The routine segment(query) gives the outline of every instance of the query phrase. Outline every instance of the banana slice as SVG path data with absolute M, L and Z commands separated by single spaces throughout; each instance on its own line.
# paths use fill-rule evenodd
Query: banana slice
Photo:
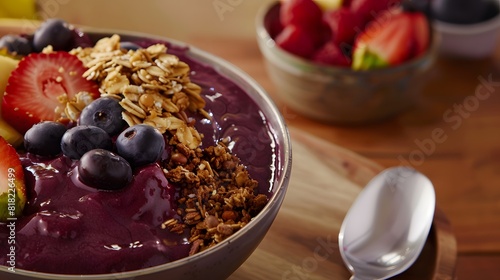
M 7 83 L 11 73 L 17 66 L 19 61 L 10 57 L 4 56 L 0 56 L 0 112 L 1 114 L 1 104 Z M 23 140 L 23 136 L 2 119 L 0 115 L 0 135 L 12 145 L 16 147 L 21 144 Z

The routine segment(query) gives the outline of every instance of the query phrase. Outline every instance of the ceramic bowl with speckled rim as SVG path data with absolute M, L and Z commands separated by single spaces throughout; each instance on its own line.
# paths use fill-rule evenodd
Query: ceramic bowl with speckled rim
M 415 100 L 420 91 L 425 80 L 425 75 L 432 64 L 436 55 L 435 48 L 437 40 L 433 39 L 431 47 L 423 56 L 394 67 L 364 71 L 355 71 L 350 68 L 320 65 L 285 51 L 277 46 L 269 31 L 273 23 L 279 16 L 280 3 L 275 3 L 261 9 L 256 19 L 257 40 L 265 61 L 269 75 L 276 87 L 277 92 L 287 105 L 295 111 L 307 117 L 324 122 L 347 125 L 372 123 L 392 117 L 406 110 L 415 104 Z
M 433 21 L 434 28 L 441 38 L 439 49 L 442 54 L 447 56 L 471 59 L 479 59 L 486 58 L 493 55 L 498 44 L 500 36 L 500 13 L 497 13 L 496 16 L 484 21 L 468 24 L 461 24 L 446 22 L 441 20 L 435 19 Z M 500 1 L 498 1 L 498 5 L 500 6 Z
M 87 34 L 94 40 L 116 33 L 120 34 L 122 40 L 136 42 L 147 40 L 165 42 L 172 48 L 178 51 L 186 59 L 193 63 L 191 80 L 202 87 L 202 95 L 207 101 L 206 109 L 213 121 L 204 128 L 205 138 L 208 142 L 229 137 L 232 141 L 231 149 L 258 179 L 260 191 L 268 195 L 269 200 L 265 207 L 245 226 L 215 246 L 201 252 L 167 263 L 137 270 L 121 272 L 111 272 L 103 274 L 71 275 L 29 271 L 19 268 L 12 272 L 8 266 L 0 265 L 0 279 L 17 280 L 40 279 L 65 280 L 88 279 L 124 279 L 145 280 L 168 279 L 226 279 L 249 257 L 263 239 L 278 213 L 286 193 L 291 171 L 291 143 L 289 134 L 283 118 L 266 92 L 249 76 L 238 68 L 222 59 L 196 48 L 177 41 L 143 34 L 94 29 L 82 27 L 81 30 Z M 202 71 L 210 70 L 209 80 Z M 89 258 L 85 254 L 79 258 Z

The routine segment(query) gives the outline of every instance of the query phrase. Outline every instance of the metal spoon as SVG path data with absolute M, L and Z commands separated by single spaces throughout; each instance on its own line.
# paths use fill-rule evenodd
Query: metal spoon
M 340 253 L 346 265 L 352 273 L 351 280 L 386 279 L 404 271 L 414 263 L 424 246 L 432 224 L 435 207 L 435 193 L 432 183 L 428 178 L 412 168 L 406 167 L 393 167 L 383 171 L 370 181 L 360 194 L 349 210 L 342 224 L 338 238 Z

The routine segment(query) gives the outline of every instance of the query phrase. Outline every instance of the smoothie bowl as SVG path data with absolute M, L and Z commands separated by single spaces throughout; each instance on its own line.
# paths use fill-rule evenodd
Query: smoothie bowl
M 257 83 L 240 70 L 224 61 L 200 50 L 173 40 L 140 34 L 110 32 L 86 28 L 76 29 L 63 22 L 45 22 L 32 34 L 21 35 L 28 41 L 28 51 L 24 53 L 8 44 L 3 45 L 6 56 L 15 60 L 2 101 L 2 157 L 8 158 L 0 163 L 7 186 L 0 188 L 5 197 L 0 217 L 0 279 L 225 279 L 245 261 L 264 237 L 277 214 L 285 195 L 291 169 L 291 144 L 284 120 L 270 99 Z M 69 35 L 63 45 L 56 42 L 67 29 Z M 40 36 L 48 26 L 57 31 Z M 15 42 L 24 41 L 16 36 Z

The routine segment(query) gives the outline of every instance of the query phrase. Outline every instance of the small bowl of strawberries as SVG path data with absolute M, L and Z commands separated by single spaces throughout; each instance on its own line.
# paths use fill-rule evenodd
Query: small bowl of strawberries
M 257 18 L 257 38 L 260 49 L 264 57 L 270 77 L 276 86 L 278 93 L 285 103 L 296 112 L 316 120 L 332 123 L 345 124 L 364 124 L 383 120 L 394 116 L 408 109 L 413 105 L 425 80 L 425 74 L 432 64 L 436 55 L 434 38 L 430 23 L 425 14 L 412 5 L 412 1 L 398 0 L 282 0 L 262 9 Z

